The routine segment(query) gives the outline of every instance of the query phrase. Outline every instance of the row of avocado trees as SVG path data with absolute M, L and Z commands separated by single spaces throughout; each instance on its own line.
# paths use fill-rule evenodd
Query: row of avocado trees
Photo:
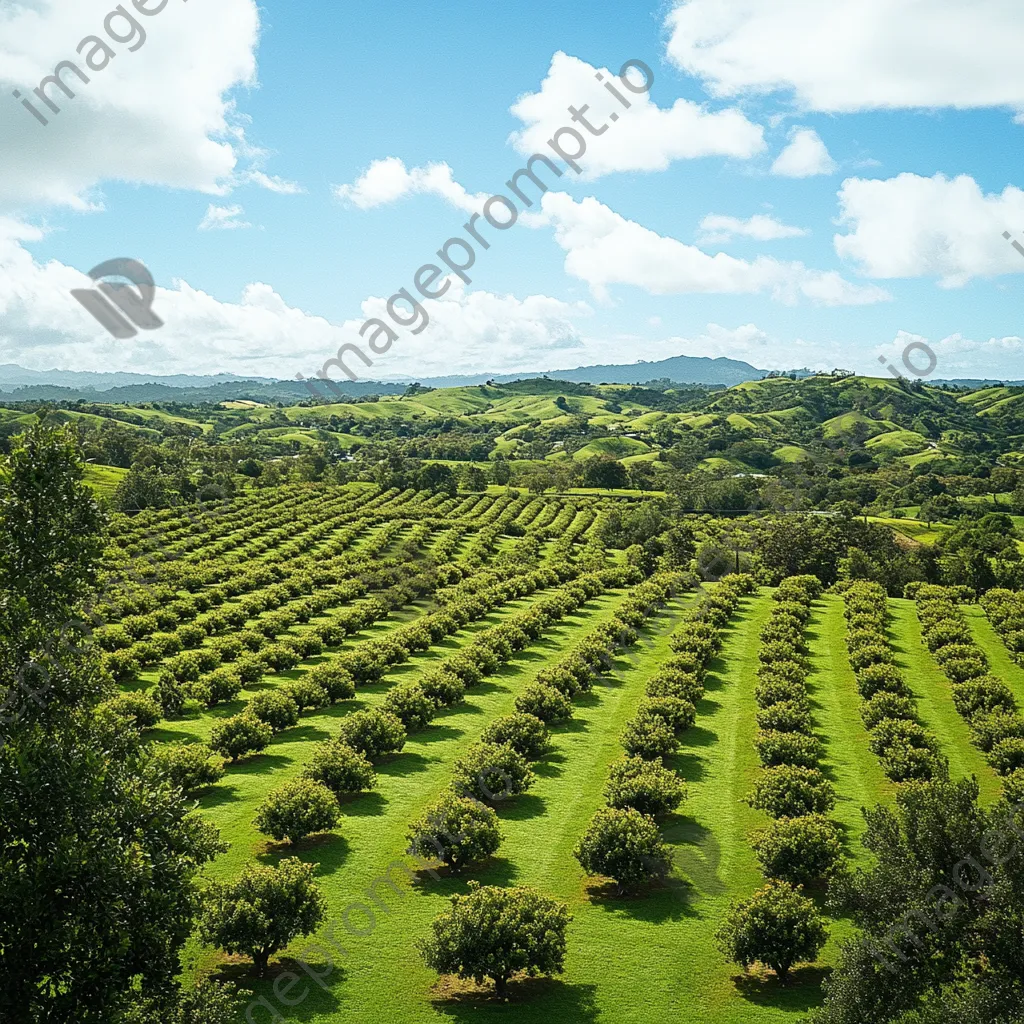
M 830 878 L 844 857 L 838 828 L 825 816 L 834 801 L 833 789 L 818 766 L 825 750 L 814 732 L 807 686 L 808 652 L 804 634 L 814 600 L 821 595 L 821 583 L 813 575 L 786 578 L 775 591 L 772 611 L 760 635 L 758 679 L 755 695 L 758 705 L 756 746 L 763 768 L 749 802 L 773 818 L 769 826 L 754 833 L 751 842 L 768 884 L 733 906 L 715 935 L 724 953 L 747 969 L 756 962 L 768 965 L 783 983 L 795 962 L 815 960 L 828 935 L 825 925 L 813 902 L 803 894 L 803 885 Z

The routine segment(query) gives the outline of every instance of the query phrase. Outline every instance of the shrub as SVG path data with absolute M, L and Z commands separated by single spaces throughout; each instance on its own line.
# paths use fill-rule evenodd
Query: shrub
M 549 742 L 549 733 L 543 721 L 531 714 L 517 713 L 497 718 L 486 727 L 481 736 L 482 742 L 490 744 L 507 744 L 527 759 L 536 758 L 547 749 Z
M 439 707 L 452 707 L 463 700 L 465 693 L 466 686 L 459 677 L 443 668 L 425 674 L 421 679 L 419 684 L 424 694 Z
M 203 680 L 208 692 L 208 702 L 211 707 L 222 702 L 236 699 L 242 688 L 242 682 L 236 669 L 225 667 L 221 667 L 208 674 Z
M 634 809 L 607 808 L 597 812 L 573 852 L 583 869 L 589 874 L 606 876 L 616 881 L 620 892 L 648 878 L 665 874 L 670 866 L 669 852 L 662 840 L 660 832 L 653 818 Z
M 686 796 L 685 786 L 674 771 L 656 763 L 641 758 L 628 756 L 612 763 L 609 782 L 604 792 L 609 806 L 617 809 L 632 808 L 645 815 L 657 816 L 675 810 Z
M 747 968 L 758 961 L 772 968 L 783 984 L 791 967 L 798 962 L 815 960 L 827 937 L 826 927 L 813 902 L 802 895 L 800 891 L 786 882 L 776 880 L 754 893 L 751 898 L 734 906 L 715 937 L 725 955 Z
M 554 687 L 543 683 L 535 682 L 528 685 L 516 699 L 515 708 L 520 713 L 534 716 L 543 722 L 550 723 L 567 720 L 573 716 L 573 707 L 570 699 L 563 693 Z
M 238 659 L 234 666 L 239 678 L 243 684 L 251 685 L 259 682 L 265 674 L 265 666 L 258 658 L 252 655 L 246 655 Z
M 755 745 L 763 764 L 767 767 L 786 765 L 813 767 L 820 761 L 824 751 L 820 740 L 816 737 L 794 732 L 781 732 L 768 730 L 758 733 L 755 740 Z
M 101 706 L 101 710 L 113 715 L 127 722 L 140 731 L 154 727 L 161 719 L 162 713 L 160 704 L 147 694 L 135 692 L 136 693 L 124 693 L 107 701 Z
M 705 689 L 704 685 L 694 674 L 675 669 L 663 669 L 659 674 L 650 678 L 645 685 L 645 694 L 650 697 L 675 697 L 695 704 L 703 697 Z
M 429 724 L 436 715 L 437 706 L 417 683 L 407 683 L 392 688 L 387 694 L 382 704 L 382 709 L 399 719 L 407 731 L 411 731 L 422 728 Z
M 254 823 L 259 830 L 277 840 L 287 840 L 293 844 L 311 834 L 329 831 L 337 825 L 340 815 L 336 797 L 325 785 L 307 778 L 300 778 L 284 784 L 271 792 L 260 806 Z
M 976 715 L 1001 709 L 1011 712 L 1017 709 L 1012 693 L 1004 681 L 990 675 L 984 675 L 952 686 L 954 704 L 959 714 L 970 720 Z
M 995 744 L 1003 740 L 1015 737 L 1019 738 L 1024 737 L 1024 718 L 1016 711 L 1011 712 L 1001 708 L 992 712 L 975 716 L 970 723 L 974 740 L 983 751 L 991 751 Z
M 894 659 L 894 655 L 888 646 L 882 643 L 865 646 L 855 651 L 850 651 L 849 661 L 856 673 L 870 666 L 878 664 L 891 664 Z
M 454 974 L 481 983 L 486 977 L 494 980 L 496 995 L 504 997 L 508 980 L 513 974 L 524 973 L 531 975 L 562 973 L 566 949 L 566 929 L 571 918 L 566 905 L 546 897 L 527 887 L 483 887 L 471 881 L 466 896 L 452 896 L 452 907 L 432 922 L 432 935 L 418 945 L 427 966 L 443 974 Z
M 149 769 L 159 778 L 169 781 L 171 785 L 182 790 L 185 797 L 191 797 L 220 780 L 224 774 L 223 762 L 218 756 L 212 756 L 209 748 L 199 743 L 189 744 L 157 744 L 150 749 Z
M 298 936 L 311 934 L 325 918 L 326 904 L 318 886 L 311 879 L 316 866 L 303 864 L 296 858 L 287 858 L 276 867 L 250 863 L 235 882 L 227 884 L 212 882 L 206 891 L 199 929 L 201 940 L 232 954 L 241 953 L 250 956 L 259 975 L 265 975 L 269 958 Z
M 795 884 L 806 883 L 831 876 L 842 861 L 843 853 L 839 832 L 835 824 L 822 816 L 813 814 L 801 817 L 776 819 L 766 828 L 753 833 L 751 844 L 766 876 Z
M 507 744 L 499 745 L 483 743 L 476 743 L 470 747 L 462 757 L 456 760 L 453 772 L 453 788 L 458 795 L 477 798 L 486 802 L 498 802 L 526 791 L 535 779 L 524 757 Z
M 825 814 L 835 805 L 835 794 L 832 786 L 819 769 L 785 765 L 772 768 L 766 768 L 759 776 L 748 802 L 753 807 L 764 811 L 774 818 L 789 817 L 799 817 L 814 813 Z
M 809 732 L 811 727 L 811 721 L 809 704 L 806 699 L 802 701 L 780 701 L 765 708 L 757 713 L 757 722 L 761 730 L 788 732 Z
M 493 809 L 477 801 L 461 797 L 450 791 L 443 794 L 439 801 L 430 808 L 423 817 L 410 826 L 408 853 L 427 860 L 440 860 L 457 871 L 467 864 L 485 859 L 495 853 L 500 845 L 502 837 L 497 816 Z
M 879 691 L 870 700 L 863 703 L 861 709 L 861 714 L 867 728 L 872 731 L 880 722 L 886 719 L 901 719 L 912 720 L 914 716 L 914 706 L 909 698 L 887 691 Z
M 637 711 L 639 716 L 654 716 L 662 718 L 676 733 L 690 728 L 694 723 L 696 718 L 696 709 L 692 703 L 675 697 L 650 697 L 641 701 Z
M 900 671 L 895 665 L 887 664 L 874 664 L 857 671 L 857 685 L 860 696 L 867 700 L 880 691 L 885 691 L 905 696 L 909 694 L 905 681 Z
M 626 727 L 621 738 L 622 745 L 628 754 L 637 755 L 650 761 L 673 753 L 678 748 L 678 740 L 674 730 L 661 716 L 649 714 L 637 714 Z
M 292 701 L 300 711 L 321 709 L 327 706 L 331 702 L 327 692 L 306 674 L 297 680 L 290 680 L 281 686 L 280 692 Z
M 376 776 L 371 763 L 364 754 L 337 740 L 327 740 L 314 747 L 310 761 L 303 770 L 303 777 L 324 785 L 337 796 L 369 790 L 376 785 Z
M 355 696 L 356 690 L 355 683 L 350 673 L 336 660 L 331 660 L 314 665 L 305 675 L 305 679 L 323 689 L 331 703 L 351 699 Z
M 350 713 L 341 722 L 339 737 L 342 742 L 371 758 L 399 752 L 405 745 L 407 734 L 402 722 L 395 715 L 376 709 Z
M 802 702 L 807 703 L 806 687 L 803 681 L 778 678 L 761 678 L 755 689 L 755 699 L 759 707 L 763 709 L 778 703 L 791 703 Z
M 265 749 L 271 741 L 273 733 L 271 727 L 247 712 L 219 723 L 213 728 L 210 744 L 212 750 L 234 761 Z
M 1008 775 L 1024 767 L 1024 739 L 1017 737 L 1012 737 L 1001 741 L 995 744 L 989 754 L 989 761 L 1000 775 Z
M 301 659 L 294 649 L 283 644 L 273 644 L 265 647 L 258 653 L 259 660 L 268 668 L 276 672 L 283 672 L 292 669 L 299 663 Z
M 249 701 L 247 710 L 255 717 L 269 725 L 275 733 L 298 723 L 299 709 L 296 703 L 287 693 L 281 691 L 265 690 L 257 694 Z

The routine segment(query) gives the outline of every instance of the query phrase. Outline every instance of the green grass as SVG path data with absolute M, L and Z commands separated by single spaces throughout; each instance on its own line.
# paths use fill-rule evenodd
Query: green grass
M 896 663 L 905 673 L 907 681 L 917 700 L 917 711 L 922 724 L 937 736 L 942 753 L 949 759 L 952 778 L 976 777 L 979 783 L 981 799 L 987 803 L 999 798 L 1001 786 L 998 776 L 987 762 L 984 755 L 971 741 L 969 727 L 957 712 L 952 701 L 951 685 L 924 644 L 913 601 L 902 599 L 890 599 L 891 620 L 890 635 L 897 656 Z
M 864 830 L 864 819 L 860 809 L 890 800 L 895 789 L 882 770 L 878 760 L 869 748 L 869 734 L 860 715 L 861 702 L 845 643 L 846 630 L 842 599 L 832 596 L 827 596 L 815 603 L 805 634 L 811 653 L 811 668 L 808 684 L 817 732 L 826 745 L 826 757 L 822 768 L 836 787 L 838 801 L 831 817 L 842 825 L 847 835 L 848 851 L 860 862 L 866 861 L 866 854 L 859 842 Z
M 127 474 L 127 469 L 91 463 L 85 465 L 84 482 L 100 497 L 108 499 L 112 498 L 118 486 Z
M 966 605 L 960 606 L 972 631 L 975 640 L 988 657 L 992 673 L 1005 682 L 1011 690 L 1020 708 L 1024 711 L 1024 669 L 1012 660 L 1010 653 L 992 626 L 980 605 Z

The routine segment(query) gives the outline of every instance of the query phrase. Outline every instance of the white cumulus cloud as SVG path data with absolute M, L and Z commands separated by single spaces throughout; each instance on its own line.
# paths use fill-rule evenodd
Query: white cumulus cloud
M 772 173 L 779 176 L 798 178 L 833 174 L 838 166 L 831 157 L 826 146 L 815 130 L 798 126 L 790 132 L 789 143 L 776 159 L 771 168 Z
M 554 228 L 556 241 L 566 251 L 565 270 L 571 275 L 587 282 L 597 297 L 606 298 L 609 286 L 616 284 L 632 285 L 656 295 L 692 293 L 727 294 L 770 294 L 775 300 L 791 304 L 803 299 L 827 306 L 870 304 L 890 299 L 888 293 L 876 286 L 852 284 L 836 272 L 811 270 L 798 262 L 783 262 L 761 255 L 751 262 L 720 253 L 714 255 L 670 237 L 666 237 L 623 217 L 590 196 L 579 202 L 563 192 L 544 195 L 542 216 L 531 223 L 544 223 Z
M 703 218 L 700 224 L 700 236 L 699 241 L 703 244 L 728 242 L 735 237 L 748 238 L 758 241 L 769 241 L 781 239 L 807 236 L 810 232 L 805 229 L 788 225 L 771 216 L 759 214 L 744 220 L 733 216 L 714 214 L 709 214 Z
M 1019 0 L 722 0 L 681 0 L 668 16 L 668 57 L 679 67 L 702 80 L 712 95 L 726 97 L 782 91 L 793 95 L 798 105 L 807 110 L 846 112 L 862 110 L 951 107 L 961 109 L 1003 106 L 1024 111 L 1024 25 Z
M 762 127 L 750 121 L 739 109 L 709 110 L 706 106 L 680 98 L 669 108 L 660 108 L 648 93 L 629 92 L 610 69 L 598 68 L 578 58 L 557 51 L 539 91 L 521 96 L 510 111 L 524 126 L 512 134 L 511 141 L 520 154 L 542 153 L 555 159 L 548 144 L 560 127 L 574 128 L 586 139 L 586 154 L 579 159 L 584 178 L 592 180 L 618 171 L 659 171 L 668 168 L 673 161 L 715 156 L 749 159 L 766 150 Z M 581 123 L 574 123 L 568 109 L 573 105 L 600 134 L 595 136 Z M 604 86 L 612 83 L 631 105 L 628 111 Z M 642 84 L 639 72 L 631 71 L 626 74 L 638 87 Z M 570 153 L 576 143 L 567 137 L 562 143 Z
M 373 161 L 354 183 L 337 186 L 333 190 L 337 198 L 360 209 L 368 209 L 393 203 L 411 194 L 434 194 L 466 212 L 479 212 L 489 196 L 485 194 L 472 195 L 460 184 L 454 180 L 452 169 L 446 162 L 433 163 L 420 167 L 407 168 L 401 159 L 393 157 Z
M 130 40 L 128 45 L 110 40 L 103 24 L 112 7 L 110 0 L 25 0 L 0 6 L 0 209 L 17 210 L 32 204 L 94 208 L 93 189 L 107 179 L 217 193 L 230 189 L 248 146 L 233 111 L 232 91 L 254 84 L 260 18 L 255 0 L 219 0 L 215 3 L 172 3 L 150 17 L 136 15 L 146 39 L 133 53 L 126 21 L 113 21 L 114 32 Z M 73 61 L 90 81 L 86 84 L 69 68 L 61 76 L 75 96 L 69 99 L 52 84 L 47 90 L 61 111 L 54 115 L 32 92 L 62 61 Z M 76 50 L 87 36 L 101 36 L 114 55 L 100 71 L 86 65 L 85 56 L 100 67 L 105 55 L 88 42 L 80 55 Z M 50 117 L 45 127 L 10 94 L 17 89 Z
M 217 230 L 233 230 L 251 228 L 252 224 L 243 220 L 244 210 L 241 205 L 219 206 L 210 204 L 198 228 L 202 231 Z
M 941 174 L 929 178 L 907 173 L 888 179 L 852 178 L 844 181 L 839 193 L 840 219 L 848 233 L 834 236 L 835 249 L 840 256 L 855 262 L 865 275 L 876 278 L 938 277 L 943 287 L 961 287 L 973 278 L 1024 272 L 1024 259 L 1002 235 L 1008 230 L 1018 242 L 1024 241 L 1024 191 L 1011 185 L 1001 193 L 985 194 L 975 180 L 965 174 L 951 179 Z

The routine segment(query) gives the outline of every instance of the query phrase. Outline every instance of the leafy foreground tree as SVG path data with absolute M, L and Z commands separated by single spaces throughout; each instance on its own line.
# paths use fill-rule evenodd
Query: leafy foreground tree
M 148 760 L 135 729 L 114 725 L 109 715 L 97 714 L 97 705 L 115 694 L 83 627 L 100 544 L 98 510 L 82 480 L 83 469 L 71 430 L 38 425 L 15 444 L 10 458 L 0 461 L 0 847 L 0 1019 L 15 1024 L 109 1024 L 130 1011 L 172 1021 L 186 1000 L 175 981 L 197 902 L 196 876 L 221 848 L 216 831 L 195 814 L 175 786 L 147 777 Z
M 508 979 L 521 972 L 531 976 L 562 973 L 566 949 L 566 930 L 571 918 L 566 905 L 526 887 L 501 888 L 470 881 L 467 895 L 452 896 L 452 907 L 432 922 L 432 936 L 420 942 L 419 946 L 427 966 L 443 974 L 453 974 L 480 982 L 492 978 L 498 997 L 506 996 Z
M 751 898 L 734 906 L 716 934 L 716 939 L 725 954 L 746 968 L 757 962 L 768 965 L 784 984 L 792 966 L 799 962 L 813 962 L 827 939 L 827 929 L 813 902 L 787 882 L 774 880 L 753 894 Z
M 449 790 L 417 821 L 410 826 L 409 841 L 409 852 L 422 858 L 439 860 L 457 871 L 467 863 L 483 860 L 497 851 L 503 838 L 495 810 L 477 801 L 459 796 Z
M 894 807 L 866 811 L 867 829 L 861 842 L 875 855 L 874 867 L 854 873 L 834 896 L 834 903 L 849 912 L 862 931 L 844 945 L 836 969 L 825 985 L 826 1003 L 814 1016 L 815 1024 L 936 1024 L 1000 1024 L 1024 1020 L 1024 974 L 1020 939 L 1024 932 L 1024 815 L 1019 806 L 1002 801 L 989 810 L 979 807 L 976 781 L 943 779 L 900 786 Z
M 326 904 L 320 889 L 313 880 L 315 865 L 304 864 L 296 858 L 287 858 L 276 867 L 250 863 L 234 883 L 213 883 L 207 891 L 199 930 L 202 940 L 233 954 L 240 953 L 250 956 L 259 977 L 265 975 L 269 959 L 295 938 L 312 933 L 325 918 Z
M 617 882 L 620 894 L 632 886 L 649 878 L 664 875 L 670 867 L 669 851 L 662 841 L 660 830 L 652 818 L 632 808 L 621 809 L 609 808 L 598 811 L 574 851 L 574 855 L 586 872 L 611 878 Z

